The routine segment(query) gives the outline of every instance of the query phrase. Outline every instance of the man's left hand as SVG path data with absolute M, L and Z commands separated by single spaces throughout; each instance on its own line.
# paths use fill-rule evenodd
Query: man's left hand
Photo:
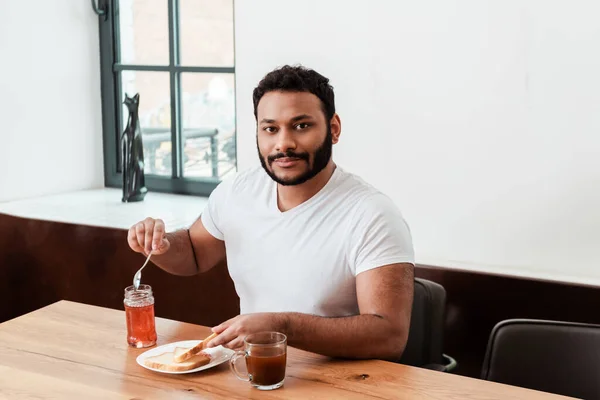
M 213 328 L 212 331 L 218 335 L 206 345 L 210 348 L 222 345 L 227 348 L 234 349 L 244 348 L 244 338 L 248 335 L 259 332 L 270 331 L 283 332 L 285 325 L 285 319 L 282 314 L 274 313 L 255 313 L 253 314 L 239 315 Z

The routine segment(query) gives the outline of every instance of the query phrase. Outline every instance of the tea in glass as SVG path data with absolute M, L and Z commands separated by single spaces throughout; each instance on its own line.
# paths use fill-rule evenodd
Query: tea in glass
M 230 365 L 231 369 L 238 378 L 250 382 L 254 388 L 262 390 L 271 390 L 279 388 L 283 386 L 285 377 L 287 358 L 287 338 L 284 334 L 276 332 L 262 332 L 246 336 L 244 341 L 245 351 L 238 351 L 230 360 Z M 245 358 L 248 373 L 244 376 L 237 371 L 236 363 L 241 357 Z

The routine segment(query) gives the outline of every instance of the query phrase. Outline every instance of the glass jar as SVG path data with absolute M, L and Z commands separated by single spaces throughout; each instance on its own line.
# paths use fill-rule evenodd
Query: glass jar
M 151 286 L 147 285 L 140 285 L 137 291 L 133 286 L 126 287 L 125 292 L 124 304 L 126 313 L 127 335 L 127 341 L 130 346 L 138 348 L 143 348 L 152 346 L 156 344 L 157 336 L 155 326 L 154 299 Z

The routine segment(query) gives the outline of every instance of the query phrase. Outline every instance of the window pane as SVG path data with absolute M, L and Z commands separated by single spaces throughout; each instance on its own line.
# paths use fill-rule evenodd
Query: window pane
M 144 149 L 145 173 L 170 176 L 172 171 L 171 156 L 171 136 L 170 81 L 169 74 L 164 72 L 157 72 L 123 71 L 121 76 L 122 82 L 123 101 L 126 94 L 132 97 L 139 92 L 139 117 L 142 134 Z M 129 114 L 127 108 L 123 105 L 122 121 L 124 130 L 127 124 Z
M 124 64 L 150 64 L 169 65 L 168 6 L 168 0 L 119 0 L 120 50 L 120 62 Z
M 182 78 L 182 121 L 184 152 L 183 158 L 184 166 L 184 177 L 211 177 L 221 179 L 234 172 L 236 168 L 235 127 L 235 107 L 234 74 L 225 74 L 183 73 Z
M 233 14 L 233 0 L 180 0 L 180 31 L 181 61 L 182 65 L 209 66 L 234 66 L 234 37 Z

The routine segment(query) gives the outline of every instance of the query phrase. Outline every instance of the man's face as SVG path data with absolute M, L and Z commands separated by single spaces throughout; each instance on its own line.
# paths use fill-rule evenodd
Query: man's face
M 319 98 L 311 93 L 305 92 L 289 92 L 273 91 L 265 94 L 261 99 L 257 107 L 257 120 L 258 124 L 257 143 L 260 161 L 267 174 L 276 182 L 283 185 L 298 185 L 311 179 L 325 168 L 331 158 L 333 140 L 332 138 L 330 122 L 326 120 Z

